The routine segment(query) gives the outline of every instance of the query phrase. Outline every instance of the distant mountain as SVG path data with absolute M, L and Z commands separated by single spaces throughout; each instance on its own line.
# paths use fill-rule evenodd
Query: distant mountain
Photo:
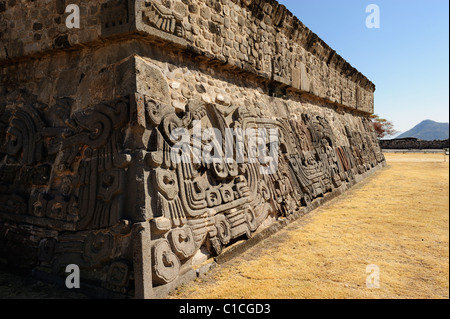
M 425 120 L 419 124 L 409 131 L 406 132 L 397 137 L 397 138 L 419 138 L 418 139 L 431 141 L 436 140 L 444 140 L 449 138 L 449 123 L 440 123 L 430 120 Z

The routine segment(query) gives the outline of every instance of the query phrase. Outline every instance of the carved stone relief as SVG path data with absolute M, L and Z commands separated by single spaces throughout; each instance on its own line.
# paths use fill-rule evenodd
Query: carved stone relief
M 3 212 L 11 213 L 48 219 L 48 223 L 57 225 L 62 222 L 70 228 L 79 230 L 109 227 L 120 221 L 121 199 L 123 191 L 123 179 L 131 159 L 122 149 L 123 139 L 123 129 L 128 121 L 129 103 L 128 99 L 121 99 L 107 104 L 99 104 L 89 109 L 78 111 L 65 120 L 65 126 L 58 127 L 45 125 L 54 108 L 43 106 L 38 110 L 35 105 L 24 105 L 13 112 L 8 122 L 5 137 L 5 145 L 6 155 L 0 165 Z M 15 201 L 7 200 L 14 197 Z
M 152 167 L 151 182 L 155 187 L 151 195 L 157 208 L 151 221 L 155 255 L 153 269 L 157 285 L 170 283 L 177 278 L 176 272 L 189 262 L 202 245 L 213 256 L 217 256 L 229 243 L 241 237 L 250 238 L 270 216 L 275 218 L 301 215 L 301 208 L 307 206 L 314 200 L 332 191 L 351 179 L 354 174 L 361 174 L 370 168 L 370 157 L 374 165 L 382 161 L 381 153 L 372 152 L 377 148 L 370 144 L 373 135 L 364 118 L 360 124 L 367 133 L 364 138 L 360 132 L 348 130 L 349 148 L 337 145 L 332 128 L 325 117 L 305 114 L 298 120 L 271 120 L 259 117 L 251 109 L 239 108 L 227 115 L 222 110 L 220 105 L 192 102 L 187 105 L 185 113 L 177 115 L 173 108 L 146 98 L 147 117 L 154 131 L 151 151 L 147 155 L 147 164 Z M 188 151 L 182 155 L 190 160 L 180 163 L 171 162 L 171 152 L 176 142 L 170 134 L 171 129 L 185 127 L 193 135 L 194 121 L 200 121 L 203 129 L 216 127 L 225 137 L 229 128 L 252 128 L 279 129 L 279 140 L 278 169 L 273 175 L 260 174 L 260 163 L 217 162 L 212 164 L 200 162 L 194 165 L 195 140 L 187 146 Z M 247 146 L 242 151 L 246 158 L 250 150 Z M 233 145 L 235 150 L 238 137 L 234 136 Z
M 174 11 L 153 0 L 145 0 L 143 9 L 142 14 L 142 19 L 144 23 L 157 29 L 170 34 L 174 35 L 178 37 L 184 38 L 185 34 L 185 30 L 183 24 L 183 17 L 178 14 Z

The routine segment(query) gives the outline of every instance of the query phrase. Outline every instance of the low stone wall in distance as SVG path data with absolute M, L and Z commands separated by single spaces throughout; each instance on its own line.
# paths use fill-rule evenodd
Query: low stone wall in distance
M 380 145 L 382 149 L 391 150 L 389 149 L 408 150 L 408 149 L 415 150 L 428 150 L 433 149 L 437 150 L 442 149 L 448 149 L 450 146 L 449 139 L 445 140 L 441 140 L 427 141 L 414 138 L 403 138 L 405 139 L 381 140 Z

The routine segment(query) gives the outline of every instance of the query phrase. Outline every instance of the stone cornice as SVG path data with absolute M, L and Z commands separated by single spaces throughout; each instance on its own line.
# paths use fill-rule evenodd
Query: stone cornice
M 68 14 L 64 12 L 68 1 L 58 0 L 44 7 L 38 1 L 30 2 L 21 0 L 11 6 L 7 1 L 1 10 L 0 27 L 0 65 L 9 64 L 24 58 L 34 58 L 58 51 L 80 49 L 89 46 L 101 45 L 120 38 L 136 38 L 166 46 L 170 44 L 219 63 L 233 67 L 296 90 L 317 96 L 328 101 L 367 113 L 373 113 L 373 94 L 376 86 L 339 55 L 281 4 L 274 0 L 224 0 L 220 1 L 200 0 L 173 1 L 167 6 L 156 0 L 99 0 L 95 1 L 75 0 L 70 2 L 79 5 L 81 16 L 81 29 L 68 29 L 64 23 Z

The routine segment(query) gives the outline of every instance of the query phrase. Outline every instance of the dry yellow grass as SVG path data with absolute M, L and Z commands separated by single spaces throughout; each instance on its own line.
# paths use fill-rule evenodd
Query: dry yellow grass
M 231 262 L 216 268 L 205 277 L 178 290 L 170 298 L 226 299 L 231 298 L 256 299 L 303 298 L 449 298 L 449 160 L 444 164 L 444 156 L 439 154 L 386 154 L 389 166 L 350 191 L 264 241 Z M 380 270 L 380 289 L 369 289 L 366 285 L 366 266 L 376 264 Z

